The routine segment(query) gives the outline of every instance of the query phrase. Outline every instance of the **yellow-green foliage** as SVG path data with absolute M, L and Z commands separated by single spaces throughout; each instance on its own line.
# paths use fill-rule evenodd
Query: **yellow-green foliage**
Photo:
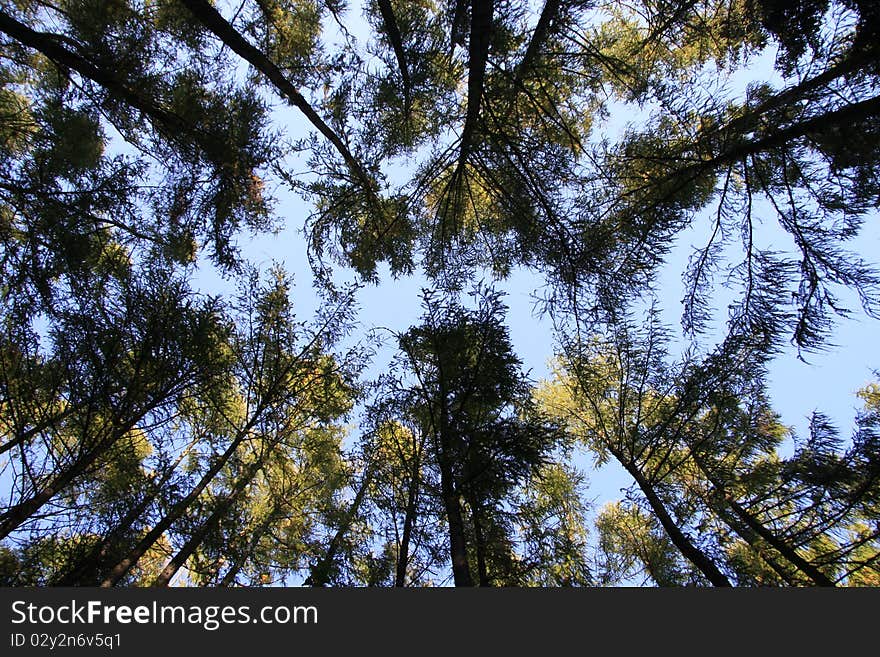
M 29 98 L 5 86 L 0 90 L 0 154 L 7 155 L 18 155 L 25 149 L 29 139 L 38 129 L 31 112 Z
M 96 475 L 97 479 L 110 490 L 123 491 L 130 489 L 132 483 L 143 478 L 142 464 L 154 451 L 146 432 L 140 429 L 133 429 L 106 451 L 101 460 L 101 466 Z
M 607 83 L 621 96 L 632 99 L 639 98 L 653 82 L 669 83 L 676 78 L 680 81 L 688 81 L 697 68 L 711 61 L 721 68 L 733 66 L 745 56 L 763 46 L 765 38 L 754 15 L 748 8 L 749 0 L 702 0 L 693 3 L 672 21 L 671 10 L 662 2 L 643 0 L 632 5 L 609 3 L 602 7 L 603 16 L 594 34 L 595 46 L 605 60 L 614 64 L 616 74 L 608 76 Z
M 870 383 L 857 392 L 857 396 L 863 400 L 867 411 L 868 410 L 876 411 L 880 409 L 880 384 L 874 383 Z
M 605 576 L 611 578 L 613 584 L 617 578 L 631 576 L 634 572 L 645 571 L 658 586 L 679 586 L 687 583 L 686 575 L 682 570 L 677 550 L 652 516 L 644 512 L 636 506 L 619 502 L 612 502 L 605 505 L 598 515 L 596 522 L 600 547 L 607 558 Z
M 255 19 L 256 23 L 261 25 L 265 35 L 263 46 L 270 59 L 283 69 L 289 69 L 292 73 L 297 73 L 311 62 L 321 31 L 322 6 L 313 0 L 267 0 L 260 3 L 260 10 Z
M 846 580 L 847 586 L 870 587 L 880 587 L 880 540 L 877 536 L 877 530 L 876 523 L 873 528 L 866 522 L 858 522 L 849 527 L 849 539 L 857 546 L 850 557 L 852 562 L 859 567 Z

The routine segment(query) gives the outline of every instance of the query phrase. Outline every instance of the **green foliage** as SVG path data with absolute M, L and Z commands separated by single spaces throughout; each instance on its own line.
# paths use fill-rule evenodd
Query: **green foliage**
M 695 0 L 454 2 L 367 0 L 359 7 L 319 0 L 248 0 L 237 7 L 205 0 L 5 2 L 0 10 L 0 480 L 0 580 L 12 584 L 320 584 L 417 585 L 447 581 L 512 586 L 577 586 L 646 580 L 659 585 L 877 585 L 880 393 L 869 383 L 850 437 L 817 411 L 804 438 L 782 424 L 766 394 L 765 369 L 791 341 L 801 354 L 826 348 L 837 323 L 858 304 L 868 316 L 880 316 L 879 271 L 853 249 L 880 196 L 879 10 L 870 0 Z M 352 270 L 357 285 L 379 283 L 384 264 L 393 276 L 426 275 L 423 320 L 399 336 L 392 368 L 372 383 L 358 380 L 369 360 L 367 347 L 341 348 L 356 315 L 340 283 L 340 267 Z M 504 278 L 520 266 L 542 275 L 560 352 L 551 381 L 532 387 L 514 350 L 501 297 L 478 277 Z M 310 319 L 296 316 L 290 277 L 279 267 L 258 271 L 239 251 L 249 234 L 296 226 L 287 191 L 312 203 L 302 226 L 323 307 Z M 630 319 L 655 295 L 659 272 L 684 235 L 703 235 L 683 273 L 682 327 L 691 346 L 674 361 L 655 306 L 642 327 Z M 636 482 L 626 498 L 602 508 L 591 535 L 584 476 L 571 464 L 576 452 L 600 466 L 616 460 Z M 196 291 L 195 273 L 215 269 L 238 293 Z M 719 292 L 732 296 L 723 318 Z
M 682 561 L 676 549 L 651 515 L 644 512 L 638 506 L 621 503 L 611 503 L 602 509 L 597 519 L 596 524 L 599 535 L 600 563 L 600 581 L 609 584 L 631 581 L 641 571 L 658 586 L 683 586 L 689 584 L 695 576 Z
M 693 566 L 711 579 L 713 561 L 735 577 L 738 585 L 829 585 L 873 576 L 873 557 L 854 558 L 854 553 L 870 554 L 876 537 L 865 531 L 861 518 L 874 514 L 877 479 L 875 416 L 871 406 L 871 386 L 861 392 L 869 407 L 856 418 L 858 428 L 848 447 L 825 415 L 814 413 L 808 438 L 800 439 L 782 424 L 765 399 L 761 345 L 732 340 L 702 360 L 687 354 L 681 363 L 667 363 L 665 335 L 650 320 L 642 331 L 625 322 L 611 327 L 613 339 L 568 344 L 566 360 L 537 392 L 538 403 L 567 425 L 601 465 L 613 458 L 632 476 L 642 495 L 626 507 L 606 507 L 598 522 L 603 546 L 602 566 L 611 582 L 629 578 L 642 570 L 658 585 L 681 584 L 696 576 Z M 785 459 L 777 451 L 790 439 L 796 445 L 793 455 Z M 699 537 L 692 544 L 685 536 Z M 749 363 L 747 370 L 735 363 Z
M 586 522 L 588 507 L 584 500 L 586 481 L 583 475 L 564 463 L 552 463 L 547 465 L 528 483 L 517 519 L 523 535 L 522 564 L 523 579 L 518 583 L 529 586 L 595 586 L 597 582 L 590 559 L 589 533 Z

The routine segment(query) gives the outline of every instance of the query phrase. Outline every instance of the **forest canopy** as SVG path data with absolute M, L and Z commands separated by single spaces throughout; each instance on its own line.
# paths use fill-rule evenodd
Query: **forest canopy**
M 880 207 L 880 5 L 872 0 L 363 0 L 0 0 L 0 586 L 619 586 L 880 586 L 880 379 L 864 384 L 850 429 L 816 408 L 804 434 L 784 424 L 769 393 L 768 368 L 785 351 L 806 358 L 833 345 L 834 329 L 854 313 L 880 320 L 880 268 L 857 244 Z M 552 375 L 535 382 L 516 351 L 501 285 L 516 270 L 541 280 L 539 311 L 553 323 Z M 385 284 L 392 310 L 396 282 L 413 276 L 424 282 L 419 323 L 376 339 L 360 321 L 357 290 Z M 293 227 L 301 236 L 285 259 L 308 265 L 314 287 L 294 285 L 289 267 L 249 259 L 247 241 Z M 663 324 L 661 272 L 684 236 L 700 235 L 681 271 L 680 327 Z M 591 509 L 590 471 L 614 462 L 630 479 L 619 500 Z M 391 352 L 391 367 L 375 372 L 377 350 Z

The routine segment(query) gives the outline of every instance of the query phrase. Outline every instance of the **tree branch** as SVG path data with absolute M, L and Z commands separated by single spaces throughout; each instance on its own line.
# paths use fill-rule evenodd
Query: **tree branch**
M 275 64 L 262 52 L 251 44 L 206 0 L 182 0 L 183 3 L 197 19 L 227 46 L 268 78 L 284 98 L 301 111 L 315 128 L 329 140 L 367 192 L 374 192 L 374 183 L 339 135 L 324 121 Z

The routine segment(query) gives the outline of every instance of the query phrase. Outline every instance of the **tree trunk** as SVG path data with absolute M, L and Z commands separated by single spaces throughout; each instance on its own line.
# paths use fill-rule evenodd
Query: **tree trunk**
M 179 116 L 167 111 L 129 87 L 110 72 L 100 68 L 78 54 L 62 46 L 62 41 L 56 35 L 34 31 L 0 10 L 0 31 L 4 32 L 24 45 L 40 52 L 62 69 L 74 70 L 82 76 L 92 80 L 154 121 L 173 141 L 175 132 L 198 134 L 198 130 Z
M 464 523 L 460 499 L 450 481 L 451 473 L 443 471 L 447 469 L 441 467 L 441 484 L 444 507 L 446 513 L 449 531 L 450 543 L 450 552 L 454 582 L 455 586 L 473 586 L 473 581 L 471 577 L 468 562 Z
M 672 542 L 679 550 L 714 586 L 723 587 L 730 587 L 731 583 L 725 575 L 721 572 L 713 561 L 688 538 L 676 524 L 667 511 L 662 501 L 649 483 L 636 466 L 622 458 L 622 454 L 614 453 L 616 457 L 635 480 L 645 496 L 650 506 Z
M 481 105 L 490 40 L 494 8 L 492 0 L 471 0 L 471 25 L 469 41 L 468 92 L 465 123 L 462 129 L 461 143 L 458 161 L 458 169 L 461 170 L 468 158 L 473 144 Z
M 460 496 L 457 489 L 452 466 L 453 450 L 452 428 L 450 424 L 446 387 L 441 371 L 440 375 L 439 398 L 440 402 L 439 433 L 436 437 L 441 484 L 441 493 L 449 531 L 451 564 L 455 586 L 473 586 L 467 555 L 467 544 Z
M 368 463 L 365 469 L 360 486 L 345 517 L 330 542 L 326 554 L 313 566 L 305 584 L 309 586 L 326 586 L 329 582 L 330 570 L 342 540 L 349 528 L 365 496 L 372 478 L 372 463 Z
M 817 586 L 835 586 L 833 581 L 816 567 L 799 555 L 795 549 L 786 543 L 750 513 L 735 500 L 729 496 L 724 488 L 717 485 L 710 479 L 712 484 L 722 496 L 724 502 L 745 525 L 777 551 L 780 555 L 813 581 Z
M 228 512 L 235 501 L 253 480 L 255 476 L 267 458 L 270 449 L 266 449 L 262 456 L 253 463 L 237 481 L 232 491 L 217 505 L 208 518 L 190 537 L 184 545 L 163 569 L 151 586 L 155 587 L 168 586 L 173 577 L 200 545 L 209 531 L 213 529 Z
M 266 533 L 270 526 L 275 520 L 275 515 L 280 504 L 276 503 L 272 510 L 260 524 L 252 533 L 248 544 L 249 548 L 247 552 L 238 558 L 224 575 L 218 585 L 222 587 L 229 587 L 234 583 L 236 577 L 245 564 L 262 537 Z
M 471 497 L 469 504 L 471 510 L 474 533 L 479 586 L 484 587 L 488 587 L 492 585 L 488 573 L 486 558 L 486 541 L 481 520 L 481 507 L 475 498 Z
M 66 573 L 52 582 L 52 586 L 92 586 L 97 583 L 88 579 L 89 574 L 98 572 L 102 564 L 107 557 L 109 548 L 128 531 L 147 509 L 161 491 L 164 486 L 195 443 L 192 443 L 187 449 L 183 450 L 178 458 L 168 468 L 159 481 L 154 480 L 151 484 L 151 489 L 137 505 L 131 509 L 115 527 L 105 534 L 97 544 Z
M 420 469 L 419 446 L 414 444 L 416 448 L 414 452 L 413 463 L 410 474 L 410 483 L 408 493 L 407 502 L 396 568 L 395 587 L 405 587 L 408 562 L 409 547 L 412 531 L 415 523 L 420 484 Z M 413 442 L 417 442 L 414 437 Z
M 16 435 L 6 442 L 0 445 L 0 455 L 19 445 L 27 442 L 32 438 L 73 414 L 76 406 L 70 405 L 63 410 L 34 424 L 31 428 L 14 431 Z
M 404 115 L 408 117 L 411 106 L 411 81 L 401 34 L 390 0 L 378 0 L 378 6 L 383 22 L 384 31 L 395 54 L 403 83 L 404 103 Z
M 126 557 L 116 564 L 101 584 L 102 587 L 112 587 L 128 572 L 172 524 L 182 517 L 189 507 L 205 489 L 235 453 L 248 434 L 255 417 L 236 437 L 230 444 L 226 450 L 213 464 L 187 496 L 177 502 L 165 517 L 160 520 L 139 542 Z
M 374 192 L 374 186 L 363 167 L 350 151 L 344 140 L 324 121 L 302 95 L 284 75 L 282 71 L 262 52 L 250 43 L 206 0 L 183 0 L 183 4 L 188 8 L 195 18 L 232 50 L 264 75 L 289 102 L 299 109 L 319 132 L 323 134 L 334 147 L 368 193 Z
M 791 567 L 784 567 L 777 559 L 777 554 L 772 552 L 765 542 L 762 542 L 760 538 L 756 533 L 740 523 L 735 517 L 731 517 L 730 509 L 723 505 L 707 501 L 707 505 L 716 512 L 723 522 L 727 525 L 761 557 L 782 580 L 791 586 L 796 586 L 799 582 L 792 571 Z
M 74 480 L 86 472 L 114 444 L 130 431 L 153 407 L 146 409 L 135 418 L 125 423 L 124 427 L 119 427 L 103 438 L 95 440 L 94 444 L 69 467 L 56 476 L 36 493 L 29 498 L 11 507 L 0 516 L 0 539 L 4 538 L 26 521 L 38 510 L 63 490 Z
M 750 530 L 778 552 L 787 561 L 812 580 L 814 584 L 821 586 L 835 586 L 834 582 L 817 568 L 800 556 L 794 548 L 786 543 L 770 529 L 745 509 L 728 493 L 726 488 L 699 453 L 696 445 L 687 444 L 694 462 L 719 495 L 723 502 Z M 721 518 L 744 539 L 751 545 L 754 543 L 734 525 L 730 523 L 723 513 Z
M 513 86 L 517 89 L 521 84 L 523 79 L 533 66 L 541 49 L 550 33 L 550 27 L 558 15 L 561 5 L 561 0 L 546 0 L 540 16 L 523 57 L 515 70 Z
M 848 126 L 858 121 L 876 117 L 880 112 L 880 95 L 861 101 L 849 104 L 835 110 L 794 123 L 756 140 L 742 143 L 731 148 L 710 159 L 686 168 L 681 173 L 705 168 L 715 168 L 738 161 L 766 150 L 784 145 L 794 139 L 806 136 L 812 133 L 824 131 L 834 127 Z
M 86 471 L 104 452 L 110 443 L 105 446 L 99 445 L 94 447 L 71 466 L 58 475 L 29 498 L 11 507 L 0 516 L 0 539 L 4 538 L 30 518 L 38 510 L 53 498 L 71 482 Z

